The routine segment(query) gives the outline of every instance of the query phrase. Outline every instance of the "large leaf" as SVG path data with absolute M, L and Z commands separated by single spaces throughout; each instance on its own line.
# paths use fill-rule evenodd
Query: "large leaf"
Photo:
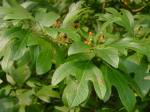
M 126 79 L 123 75 L 123 74 L 119 72 L 116 70 L 108 70 L 108 74 L 106 74 L 108 78 L 109 82 L 110 80 L 111 85 L 115 86 L 118 92 L 120 99 L 122 103 L 129 112 L 133 111 L 136 101 L 136 99 L 134 93 L 130 88 L 128 85 L 128 81 Z
M 96 48 L 95 51 L 96 55 L 111 65 L 116 68 L 118 67 L 119 59 L 119 57 L 118 50 L 112 47 L 107 47 L 105 48 Z
M 97 94 L 100 99 L 103 99 L 105 95 L 106 89 L 105 80 L 104 82 L 103 76 L 100 70 L 94 65 L 90 62 L 79 62 L 74 61 L 72 62 L 70 61 L 60 66 L 55 72 L 52 78 L 52 84 L 55 85 L 56 85 L 62 81 L 62 80 L 70 75 L 74 76 L 75 77 L 77 82 L 69 84 L 67 86 L 64 92 L 64 99 L 68 100 L 67 101 L 67 104 L 71 107 L 77 106 L 78 105 L 84 101 L 85 101 L 89 93 L 88 84 L 87 86 L 88 81 L 91 81 L 93 83 L 94 87 L 95 90 Z M 70 92 L 69 96 L 67 92 L 69 91 L 71 90 L 71 93 Z M 83 94 L 84 92 L 84 95 L 81 95 L 81 93 Z M 70 89 L 74 89 L 74 91 Z M 72 88 L 73 87 L 75 88 Z

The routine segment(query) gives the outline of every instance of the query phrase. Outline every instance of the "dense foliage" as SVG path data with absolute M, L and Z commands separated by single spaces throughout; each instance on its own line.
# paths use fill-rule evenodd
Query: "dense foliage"
M 1 0 L 0 3 L 0 81 L 0 112 L 149 112 L 150 110 L 150 4 L 149 0 Z

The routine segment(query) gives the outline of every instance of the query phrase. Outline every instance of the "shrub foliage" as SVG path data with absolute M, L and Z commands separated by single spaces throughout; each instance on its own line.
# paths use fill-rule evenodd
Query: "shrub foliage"
M 0 8 L 0 112 L 127 112 L 143 112 L 150 111 L 149 104 L 150 106 L 150 9 L 150 2 L 147 0 L 2 0 Z

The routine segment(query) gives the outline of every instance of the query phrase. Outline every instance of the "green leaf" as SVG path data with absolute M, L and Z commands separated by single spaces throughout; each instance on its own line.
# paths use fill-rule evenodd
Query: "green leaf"
M 72 3 L 69 8 L 69 12 L 68 13 L 64 19 L 62 26 L 63 27 L 70 27 L 73 22 L 86 10 L 84 9 L 82 9 L 82 7 L 83 1 L 80 1 L 76 3 Z
M 27 50 L 26 43 L 27 39 L 28 39 L 26 35 L 29 35 L 24 33 L 28 33 L 26 32 L 22 32 L 22 34 L 20 38 L 13 43 L 12 47 L 13 53 L 12 51 L 12 56 L 13 60 L 17 60 L 21 58 L 25 53 Z
M 31 104 L 31 105 L 26 107 L 26 112 L 43 112 L 44 110 L 43 106 L 41 104 L 35 103 L 37 104 Z
M 28 39 L 26 43 L 27 43 L 27 46 L 32 46 L 39 45 L 39 37 L 40 39 L 39 35 L 36 34 L 32 32 L 28 34 Z
M 6 52 L 5 53 L 6 48 L 10 43 L 13 39 L 14 36 L 18 35 L 18 31 L 20 31 L 20 29 L 16 28 L 11 28 L 9 29 L 5 29 L 0 32 L 0 46 L 1 44 L 0 51 L 0 57 L 4 55 Z
M 0 88 L 0 97 L 4 97 L 9 95 L 12 89 L 13 88 L 9 85 L 7 85 L 5 86 Z
M 141 40 L 139 41 L 132 38 L 124 38 L 120 40 L 119 40 L 111 45 L 112 47 L 121 48 L 131 49 L 144 55 L 149 56 L 150 52 L 150 48 L 149 50 L 150 46 L 149 47 L 150 43 L 149 39 L 145 40 Z
M 90 47 L 87 45 L 81 42 L 75 42 L 77 43 L 73 43 L 70 47 L 68 51 L 68 55 L 78 54 L 79 53 L 83 53 L 90 52 Z
M 42 10 L 38 12 L 35 17 L 36 21 L 39 22 L 40 25 L 45 27 L 49 27 L 53 25 L 58 18 L 60 17 L 57 13 L 53 12 L 48 12 L 47 14 L 45 10 Z
M 4 16 L 4 20 L 17 19 L 21 20 L 24 19 L 33 19 L 33 18 L 29 12 L 21 6 L 15 1 L 16 2 L 12 1 L 9 1 L 9 6 L 11 7 L 4 7 L 6 6 L 0 7 L 0 13 L 1 11 Z
M 53 28 L 49 28 L 45 29 L 47 34 L 53 38 L 54 39 L 56 39 L 58 35 L 58 33 L 57 29 Z
M 117 17 L 115 17 L 107 21 L 102 25 L 101 29 L 101 33 L 105 33 L 106 32 L 106 28 L 113 23 L 117 21 L 121 21 L 121 18 Z
M 90 53 L 80 53 L 72 55 L 67 58 L 67 61 L 88 61 L 94 58 L 95 56 L 96 55 L 92 52 L 88 52 Z
M 4 32 L 1 32 L 0 41 L 0 45 L 1 45 L 0 49 L 0 53 L 3 53 L 2 52 L 2 51 L 6 46 L 10 40 L 10 39 L 7 35 L 7 37 L 1 34 Z M 3 54 L 0 54 L 1 55 Z
M 95 50 L 96 56 L 100 57 L 102 59 L 108 63 L 109 64 L 116 68 L 118 68 L 119 59 L 118 50 L 112 47 L 105 47 L 103 48 L 96 48 Z
M 9 97 L 5 98 L 1 98 L 0 101 L 0 108 L 1 106 L 0 112 L 13 112 L 17 111 L 17 99 L 13 97 Z
M 10 84 L 15 85 L 16 83 L 12 77 L 10 75 L 6 74 L 6 78 L 7 80 Z
M 111 86 L 112 86 L 110 81 L 109 78 L 109 74 L 106 66 L 102 65 L 100 68 L 103 74 L 104 79 L 106 83 L 106 88 L 107 86 L 106 93 L 104 99 L 105 102 L 108 101 L 111 95 Z
M 94 87 L 95 90 L 97 94 L 100 99 L 103 99 L 105 95 L 106 89 L 105 80 L 104 82 L 103 76 L 100 70 L 96 66 L 89 62 L 82 62 L 74 61 L 72 62 L 68 62 L 62 65 L 55 71 L 53 76 L 52 79 L 52 84 L 55 85 L 56 85 L 62 81 L 62 80 L 70 75 L 74 76 L 76 78 L 76 82 L 70 84 L 70 82 L 67 86 L 64 92 L 64 99 L 66 99 L 67 103 L 70 107 L 74 107 L 80 104 L 84 101 L 85 101 L 89 93 L 88 85 L 88 81 L 91 81 L 93 83 Z M 66 92 L 71 91 L 68 93 Z M 82 92 L 82 96 L 81 94 Z M 83 94 L 84 92 L 84 96 Z M 72 89 L 74 90 L 71 90 Z
M 2 60 L 0 64 L 1 64 L 2 70 L 6 72 L 7 73 L 9 73 L 13 65 L 13 60 L 11 58 L 11 47 L 12 46 L 8 45 L 7 46 L 5 49 L 5 55 Z
M 129 112 L 132 112 L 134 108 L 136 101 L 136 99 L 134 93 L 130 88 L 128 85 L 128 83 L 126 79 L 123 75 L 124 74 L 122 74 L 116 70 L 109 70 L 108 75 L 109 75 L 108 77 L 111 84 L 111 85 L 115 86 L 118 92 L 120 99 L 122 103 Z
M 106 8 L 106 11 L 109 13 L 111 13 L 111 15 L 106 14 L 105 13 L 104 18 L 105 16 L 104 21 L 108 20 L 106 21 L 109 21 L 115 19 L 117 17 L 121 19 L 122 20 L 116 21 L 114 21 L 115 23 L 125 28 L 131 36 L 134 36 L 134 19 L 132 15 L 128 10 L 122 9 L 121 8 L 121 12 L 118 12 L 116 9 L 112 8 Z M 100 19 L 101 21 L 101 18 Z
M 150 82 L 149 80 L 145 80 L 145 77 L 150 75 L 148 72 L 147 74 L 147 66 L 148 68 L 147 64 L 140 63 L 140 65 L 136 63 L 135 63 L 134 59 L 129 57 L 128 59 L 123 61 L 122 66 L 123 64 L 124 68 L 123 70 L 128 73 L 128 74 L 133 73 L 135 74 L 134 79 L 134 80 L 137 84 L 141 91 L 143 96 L 144 96 L 149 92 L 150 88 L 149 84 L 150 86 Z
M 59 98 L 59 93 L 56 91 L 54 91 L 52 86 L 43 86 L 36 94 L 37 97 L 42 100 L 46 102 L 50 102 L 50 98 Z
M 60 111 L 63 112 L 68 112 L 69 110 L 69 108 L 64 106 L 58 107 L 60 106 L 55 106 L 55 109 Z
M 63 99 L 64 103 L 70 107 L 74 107 L 77 106 L 87 99 L 87 98 L 89 94 L 89 90 L 88 86 L 87 81 L 83 81 L 83 79 L 80 83 L 72 81 L 72 82 L 68 84 L 66 88 L 64 90 Z
M 63 53 L 67 51 L 62 47 L 58 46 L 57 44 L 52 42 L 51 44 L 52 46 L 52 62 L 57 65 L 59 65 L 63 63 L 65 58 L 65 53 Z
M 52 51 L 51 44 L 50 43 L 45 41 L 43 44 L 43 46 L 41 46 L 41 50 L 38 56 L 37 55 L 36 66 L 36 73 L 39 75 L 41 75 L 49 71 L 52 65 Z
M 123 22 L 124 20 L 124 25 L 126 28 L 130 33 L 132 36 L 134 33 L 134 17 L 133 16 L 128 10 L 122 9 L 121 12 L 123 13 L 122 18 Z
M 9 73 L 9 74 L 17 84 L 17 85 L 22 86 L 23 83 L 30 77 L 31 73 L 29 66 L 25 65 L 21 66 L 20 66 L 17 68 L 12 67 L 10 72 Z
M 33 97 L 34 93 L 35 94 L 33 90 L 17 89 L 19 90 L 16 91 L 16 95 L 19 101 L 18 103 L 19 105 L 25 107 L 23 106 L 28 106 L 32 103 Z

